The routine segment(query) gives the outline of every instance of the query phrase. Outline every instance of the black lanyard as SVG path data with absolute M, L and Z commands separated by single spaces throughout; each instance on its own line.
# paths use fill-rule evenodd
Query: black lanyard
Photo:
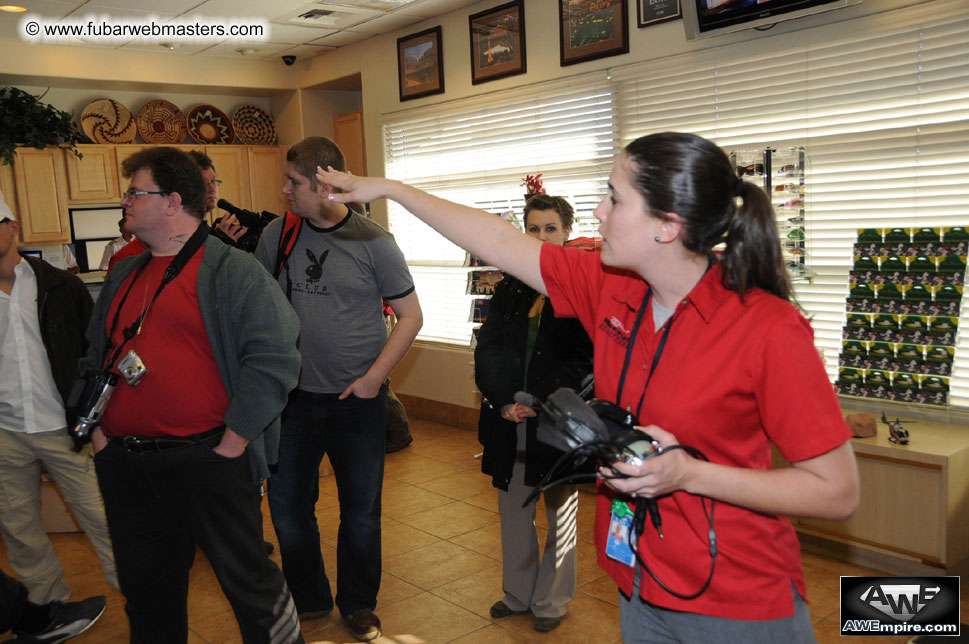
M 652 296 L 652 291 L 650 287 L 641 305 L 628 341 L 626 354 L 618 386 L 615 402 L 621 406 L 621 398 L 627 373 L 631 360 L 633 348 L 644 315 Z M 637 406 L 636 415 L 638 420 L 644 400 L 646 390 L 662 355 L 675 317 L 675 312 L 665 325 L 665 329 L 653 357 L 652 363 Z M 709 272 L 716 262 L 715 257 L 709 257 L 707 266 L 700 280 Z
M 621 406 L 621 398 L 628 369 L 631 361 L 634 344 L 646 310 L 652 297 L 652 289 L 650 288 L 643 300 L 634 323 L 628 342 L 627 349 L 616 395 L 616 404 Z M 651 365 L 636 411 L 636 416 L 638 420 L 643 403 L 646 390 L 663 353 L 675 316 L 675 311 L 673 316 L 668 320 L 661 338 L 653 357 Z
M 122 330 L 123 340 L 111 356 L 103 365 L 108 368 L 118 359 L 124 346 L 135 336 L 150 308 L 165 287 L 178 276 L 190 259 L 203 244 L 208 235 L 208 226 L 203 221 L 198 228 L 168 266 L 160 283 L 151 300 L 133 323 Z M 150 257 L 149 260 L 141 264 L 136 271 L 116 309 L 108 335 L 104 352 L 108 353 L 114 348 L 112 338 L 117 327 L 121 311 L 133 287 L 150 262 Z

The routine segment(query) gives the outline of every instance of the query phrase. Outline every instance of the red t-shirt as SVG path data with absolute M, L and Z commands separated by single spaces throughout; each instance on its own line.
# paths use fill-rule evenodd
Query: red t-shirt
M 669 336 L 645 395 L 639 417 L 640 425 L 654 424 L 675 434 L 679 443 L 695 447 L 715 463 L 766 470 L 771 467 L 771 442 L 791 462 L 809 459 L 834 449 L 851 437 L 815 346 L 811 326 L 792 304 L 758 289 L 747 293 L 744 300 L 722 285 L 719 264 L 708 272 L 675 311 Z M 715 573 L 708 589 L 695 600 L 682 600 L 666 592 L 643 571 L 640 595 L 649 602 L 669 609 L 737 619 L 761 620 L 783 618 L 793 614 L 792 582 L 802 596 L 806 596 L 798 539 L 788 518 L 763 514 L 725 503 L 716 503 L 714 520 L 718 544 Z M 595 343 L 594 367 L 597 396 L 614 402 L 634 320 L 649 286 L 635 274 L 602 266 L 598 255 L 545 243 L 541 252 L 541 273 L 557 314 L 578 317 Z M 648 520 L 637 548 L 649 567 L 665 584 L 683 595 L 697 592 L 709 574 L 708 526 L 699 497 L 680 492 L 658 500 L 665 538 L 661 540 Z M 662 331 L 655 333 L 650 302 L 635 340 L 620 404 L 636 412 Z M 605 556 L 613 491 L 600 485 L 596 511 L 595 538 L 599 563 L 628 595 L 632 589 L 634 569 Z
M 119 380 L 101 423 L 106 436 L 183 436 L 204 432 L 220 425 L 228 405 L 228 399 L 203 322 L 197 296 L 197 278 L 203 254 L 200 249 L 189 261 L 177 277 L 165 287 L 158 298 L 152 303 L 142 326 L 142 332 L 123 346 L 121 356 L 134 348 L 149 371 L 137 385 L 129 386 L 123 379 Z M 115 348 L 123 342 L 122 331 L 136 319 L 154 295 L 165 271 L 174 257 L 152 257 L 144 271 L 139 276 L 137 269 L 122 283 L 108 311 L 105 331 L 111 334 L 111 324 L 118 306 L 133 279 L 137 280 L 124 303 L 112 338 Z
M 124 246 L 110 257 L 107 272 L 108 274 L 112 270 L 116 263 L 128 257 L 140 254 L 146 251 L 147 249 L 139 239 L 135 238 L 133 240 Z

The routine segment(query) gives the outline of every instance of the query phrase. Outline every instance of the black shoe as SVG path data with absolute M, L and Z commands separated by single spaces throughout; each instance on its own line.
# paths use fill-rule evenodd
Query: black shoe
M 375 639 L 381 635 L 381 624 L 379 618 L 369 609 L 363 608 L 355 611 L 344 617 L 351 633 L 356 639 L 365 642 Z
M 19 644 L 56 644 L 67 640 L 86 631 L 100 618 L 106 607 L 106 596 L 94 596 L 79 602 L 51 602 L 52 621 L 41 631 L 33 633 L 17 632 L 15 642 Z
M 502 601 L 498 601 L 490 607 L 490 615 L 494 618 L 499 619 L 514 615 L 524 614 L 530 612 L 527 610 L 515 611 L 510 608 Z
M 548 632 L 553 630 L 561 624 L 562 617 L 543 617 L 535 616 L 533 622 L 534 630 L 538 632 Z
M 409 446 L 413 441 L 413 437 L 409 434 L 405 439 L 397 443 L 392 444 L 388 443 L 385 448 L 385 453 L 392 453 L 400 451 Z

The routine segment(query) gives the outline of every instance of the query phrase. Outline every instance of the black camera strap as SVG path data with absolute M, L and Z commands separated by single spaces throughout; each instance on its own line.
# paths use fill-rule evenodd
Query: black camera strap
M 124 347 L 137 333 L 146 316 L 149 309 L 165 287 L 177 277 L 191 258 L 202 246 L 209 233 L 209 226 L 203 221 L 187 242 L 180 250 L 167 268 L 159 285 L 152 298 L 138 317 L 132 324 L 122 330 L 123 340 L 108 360 L 103 364 L 103 368 L 110 369 L 119 357 Z M 107 338 L 105 349 L 105 353 L 111 352 L 114 347 L 112 339 L 118 324 L 121 311 L 133 287 L 150 262 L 150 259 L 142 263 L 137 269 L 116 309 Z
M 631 361 L 634 345 L 644 316 L 652 297 L 652 290 L 650 287 L 639 309 L 629 338 L 624 362 L 619 381 L 616 397 L 616 404 L 621 406 L 621 396 L 624 388 L 627 372 Z M 635 414 L 639 417 L 647 388 L 663 353 L 676 313 L 667 321 L 661 338 L 653 357 L 652 361 Z
M 644 316 L 652 297 L 652 289 L 650 286 L 637 314 L 628 342 L 625 358 L 619 381 L 615 402 L 621 406 L 621 396 L 624 388 L 627 372 L 631 361 L 633 349 Z M 673 323 L 676 317 L 675 312 L 666 323 L 662 336 L 653 357 L 650 369 L 639 400 L 635 414 L 637 418 L 640 418 L 646 390 L 662 355 Z M 715 257 L 710 257 L 706 268 L 700 280 L 709 272 L 716 262 Z

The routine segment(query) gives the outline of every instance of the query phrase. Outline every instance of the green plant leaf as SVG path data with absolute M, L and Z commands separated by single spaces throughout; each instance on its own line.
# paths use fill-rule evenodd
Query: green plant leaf
M 40 99 L 18 88 L 9 86 L 0 88 L 0 155 L 4 165 L 14 165 L 16 146 L 20 144 L 38 149 L 54 146 L 72 150 L 77 157 L 82 157 L 76 146 L 82 139 L 82 135 L 71 114 L 40 101 Z

